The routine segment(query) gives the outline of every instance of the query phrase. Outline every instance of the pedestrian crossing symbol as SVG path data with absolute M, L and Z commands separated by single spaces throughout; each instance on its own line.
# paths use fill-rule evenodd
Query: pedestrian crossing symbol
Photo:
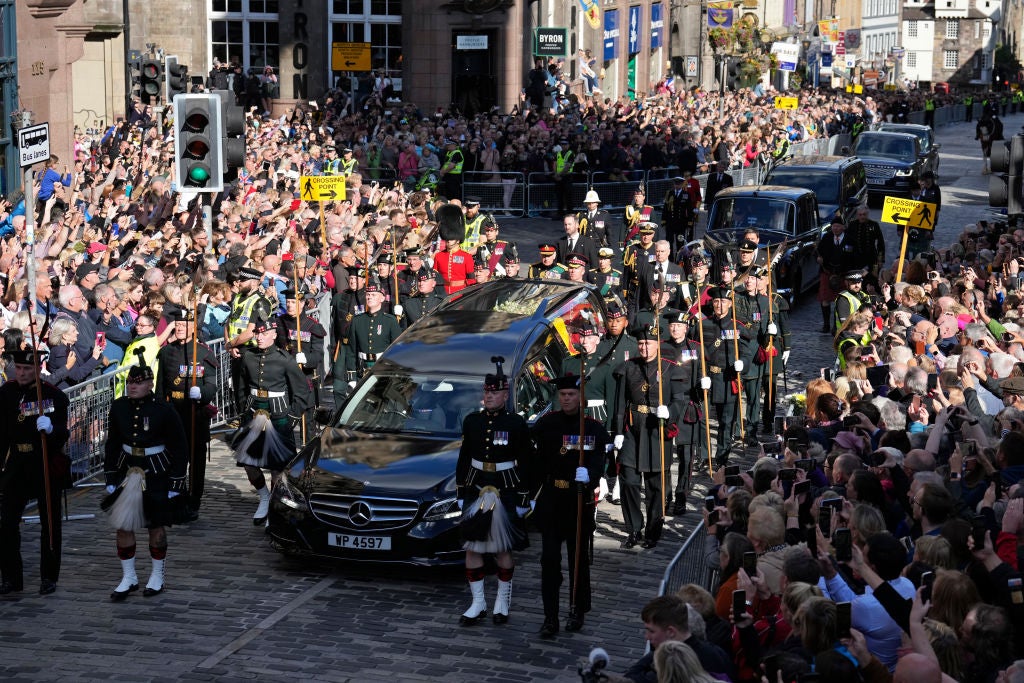
M 882 221 L 910 228 L 929 230 L 934 230 L 937 205 L 933 203 L 895 197 L 886 197 L 883 206 Z
M 300 176 L 300 198 L 304 201 L 345 201 L 346 195 L 345 176 Z

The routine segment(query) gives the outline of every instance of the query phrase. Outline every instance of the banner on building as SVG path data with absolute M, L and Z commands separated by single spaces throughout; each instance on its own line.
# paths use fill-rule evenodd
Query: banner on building
M 597 4 L 597 0 L 578 0 L 587 21 L 591 28 L 595 30 L 600 28 L 600 9 Z
M 616 56 L 619 33 L 618 10 L 607 10 L 604 15 L 603 48 L 603 59 L 606 61 L 614 60 Z
M 641 20 L 641 6 L 630 6 L 628 12 L 628 50 L 627 54 L 632 55 L 638 54 L 640 50 Z
M 650 46 L 652 50 L 662 47 L 664 22 L 662 12 L 663 8 L 662 3 L 654 3 L 651 7 L 651 41 Z
M 823 43 L 834 43 L 838 42 L 839 26 L 839 18 L 818 21 L 819 35 Z
M 731 0 L 721 1 L 715 1 L 708 2 L 707 24 L 709 28 L 731 28 L 733 23 L 734 15 L 733 3 Z

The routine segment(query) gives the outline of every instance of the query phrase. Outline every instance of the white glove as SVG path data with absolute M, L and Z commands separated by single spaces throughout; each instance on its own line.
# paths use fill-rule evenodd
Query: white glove
M 702 390 L 710 390 L 712 383 L 710 377 L 705 376 L 700 378 L 700 386 Z
M 112 485 L 108 485 L 107 484 L 106 489 L 107 494 L 111 494 L 116 490 L 116 486 Z
M 37 418 L 36 423 L 37 430 L 48 434 L 52 434 L 53 430 L 52 420 L 47 415 L 42 415 Z
M 176 491 L 169 491 L 168 494 L 168 499 L 172 499 L 180 495 L 180 492 Z
M 738 373 L 743 371 L 744 365 L 742 360 L 737 359 L 734 363 L 734 370 Z
M 201 389 L 197 386 L 192 386 L 189 390 L 189 398 L 193 400 L 197 400 L 201 399 Z
M 398 317 L 402 316 L 404 309 L 402 305 L 398 304 L 396 304 L 393 309 L 394 310 L 394 314 L 397 318 Z
M 774 335 L 778 334 L 778 329 L 775 323 L 772 322 L 767 325 L 767 331 L 769 335 Z
M 667 406 L 663 405 L 659 405 L 656 410 L 656 417 L 660 419 L 669 419 L 669 410 Z
M 307 361 L 306 355 L 302 352 L 298 352 L 295 356 L 295 360 L 297 364 L 302 365 L 306 365 Z
M 790 349 L 789 351 L 788 349 L 783 351 L 782 355 L 782 359 L 784 364 L 788 364 L 788 359 L 790 355 Z
M 576 470 L 575 481 L 581 483 L 588 483 L 590 479 L 588 470 L 584 467 L 578 467 Z
M 348 382 L 348 386 L 351 388 L 355 388 L 356 386 L 356 381 L 353 380 L 353 381 Z
M 457 499 L 457 504 L 460 511 L 462 510 L 464 505 L 464 501 L 461 499 Z
M 620 450 L 622 448 L 624 441 L 624 435 L 616 435 L 613 440 L 613 445 L 616 450 Z
M 527 507 L 520 507 L 516 506 L 516 514 L 521 518 L 526 516 L 526 514 L 530 512 L 531 508 Z

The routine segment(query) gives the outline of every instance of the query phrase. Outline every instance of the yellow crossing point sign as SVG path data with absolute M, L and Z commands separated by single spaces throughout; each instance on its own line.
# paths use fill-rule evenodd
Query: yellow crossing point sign
M 882 221 L 910 228 L 929 230 L 934 230 L 937 205 L 932 203 L 894 197 L 886 197 L 883 206 Z
M 780 97 L 774 97 L 774 105 L 775 109 L 785 109 L 794 110 L 798 108 L 799 104 L 799 99 L 796 97 Z
M 352 43 L 342 42 L 333 42 L 332 49 L 331 69 L 335 71 L 371 71 L 371 43 L 365 42 Z
M 345 176 L 300 176 L 300 198 L 305 201 L 345 201 L 346 195 Z

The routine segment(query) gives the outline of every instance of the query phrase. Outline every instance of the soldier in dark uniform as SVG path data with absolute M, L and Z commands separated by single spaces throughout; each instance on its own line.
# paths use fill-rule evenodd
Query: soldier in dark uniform
M 403 297 L 416 293 L 420 276 L 428 267 L 423 260 L 423 249 L 419 246 L 404 250 L 406 262 L 406 267 L 399 272 L 399 292 Z
M 296 455 L 294 427 L 302 414 L 312 406 L 312 396 L 307 379 L 293 358 L 275 345 L 278 333 L 276 324 L 270 320 L 259 323 L 255 329 L 256 347 L 243 353 L 242 383 L 246 399 L 243 415 L 243 425 L 232 441 L 236 462 L 245 468 L 247 477 L 256 490 L 260 501 L 253 518 L 254 525 L 264 524 L 269 511 L 271 492 L 267 487 L 263 468 L 271 471 L 273 485 L 277 485 L 286 463 Z
M 155 395 L 168 401 L 175 409 L 185 429 L 189 445 L 188 456 L 188 498 L 183 510 L 174 511 L 178 517 L 191 521 L 197 519 L 203 495 L 210 430 L 211 415 L 208 408 L 215 398 L 217 391 L 217 361 L 215 355 L 204 343 L 195 344 L 195 360 L 193 366 L 193 350 L 194 316 L 190 310 L 178 309 L 170 316 L 174 327 L 172 338 L 158 352 L 159 369 L 156 379 Z
M 332 359 L 333 392 L 335 396 L 335 404 L 339 406 L 347 394 L 348 382 L 355 378 L 355 372 L 349 374 L 346 369 L 347 361 L 346 350 L 348 343 L 352 319 L 366 310 L 365 294 L 366 274 L 364 269 L 349 274 L 349 285 L 347 289 L 334 296 L 331 303 L 332 317 L 332 337 L 335 341 L 334 353 Z
M 705 359 L 711 382 L 711 401 L 714 407 L 717 424 L 717 439 L 715 462 L 719 465 L 725 465 L 737 431 L 737 397 L 740 389 L 738 380 L 743 370 L 743 361 L 736 358 L 734 341 L 738 338 L 741 350 L 749 340 L 749 332 L 739 324 L 734 331 L 731 313 L 732 299 L 732 289 L 718 285 L 710 291 L 713 315 L 702 320 Z M 690 334 L 695 341 L 700 341 L 700 331 L 695 328 Z
M 747 270 L 743 283 L 735 289 L 735 299 L 737 327 L 744 327 L 749 337 L 746 344 L 740 344 L 740 356 L 745 366 L 742 374 L 744 418 L 744 429 L 748 445 L 757 447 L 757 431 L 760 421 L 760 390 L 765 368 L 763 363 L 768 334 L 767 330 L 769 314 L 767 297 L 758 293 L 759 276 L 762 269 L 758 266 L 753 266 Z
M 528 270 L 527 274 L 527 278 L 549 278 L 562 279 L 567 270 L 566 266 L 557 262 L 557 253 L 555 244 L 550 242 L 538 244 L 540 256 L 540 261 L 531 265 Z
M 460 507 L 468 517 L 479 512 L 481 508 L 500 502 L 500 518 L 492 521 L 491 531 L 484 540 L 466 540 L 466 575 L 473 598 L 472 604 L 460 618 L 459 623 L 464 626 L 475 624 L 486 615 L 484 553 L 493 554 L 498 567 L 498 589 L 492 616 L 493 623 L 504 624 L 508 620 L 514 564 L 512 551 L 527 548 L 528 540 L 523 525 L 518 520 L 529 512 L 530 479 L 527 472 L 533 461 L 533 446 L 525 419 L 507 409 L 509 384 L 502 368 L 503 359 L 499 356 L 492 359 L 496 364 L 496 372 L 485 377 L 482 410 L 468 414 L 463 421 L 463 439 L 456 468 L 457 495 Z
M 690 255 L 690 271 L 689 278 L 679 286 L 679 307 L 692 315 L 706 309 L 710 310 L 710 297 L 708 292 L 711 287 L 709 279 L 710 260 L 702 253 L 696 252 Z
M 420 271 L 416 292 L 407 298 L 404 305 L 406 325 L 411 325 L 432 311 L 444 300 L 444 296 L 436 288 L 436 273 L 430 269 L 424 269 Z
M 541 589 L 545 618 L 539 633 L 541 638 L 552 639 L 559 630 L 560 589 L 563 579 L 561 568 L 562 546 L 566 546 L 568 558 L 570 608 L 565 627 L 568 632 L 579 631 L 583 626 L 585 613 L 591 610 L 590 568 L 589 549 L 595 523 L 592 491 L 603 467 L 610 440 L 607 430 L 598 421 L 584 417 L 582 429 L 580 417 L 581 395 L 578 376 L 574 375 L 555 380 L 560 410 L 548 413 L 539 419 L 531 431 L 537 451 L 532 472 L 539 488 L 535 499 L 534 518 L 542 536 L 541 571 Z M 578 517 L 578 507 L 582 499 L 582 513 Z M 580 549 L 580 557 L 576 558 L 576 548 Z
M 622 364 L 639 353 L 637 340 L 627 333 L 628 320 L 626 312 L 620 304 L 612 302 L 606 305 L 606 334 L 599 344 L 596 354 L 599 358 L 604 358 L 611 373 Z M 620 485 L 618 479 L 618 463 L 616 454 L 613 450 L 608 455 L 605 471 L 605 476 L 609 492 L 606 497 L 607 501 L 616 505 L 620 503 Z M 605 428 L 612 432 L 614 415 L 610 411 L 605 422 Z M 614 396 L 614 390 L 606 393 L 606 411 L 608 399 Z M 614 383 L 614 378 L 610 378 L 609 382 Z
M 68 424 L 69 401 L 64 392 L 49 384 L 39 380 L 39 367 L 31 349 L 19 349 L 6 354 L 14 362 L 14 378 L 0 386 L 0 410 L 6 417 L 0 435 L 0 457 L 2 461 L 2 474 L 0 478 L 0 569 L 2 576 L 0 596 L 23 590 L 20 524 L 23 512 L 29 499 L 37 499 L 40 512 L 40 594 L 45 595 L 55 592 L 60 570 L 62 538 L 60 494 L 70 483 L 70 462 L 64 450 L 69 435 Z M 50 508 L 47 513 L 43 466 L 42 433 L 46 433 L 48 462 Z M 43 403 L 39 405 L 38 386 L 42 388 Z M 39 352 L 39 362 L 45 360 L 46 352 Z
M 770 362 L 765 362 L 762 375 L 762 391 L 763 395 L 761 420 L 763 433 L 772 434 L 774 427 L 774 418 L 776 410 L 778 375 L 784 372 L 790 353 L 792 342 L 792 333 L 789 321 L 789 300 L 773 289 L 771 293 L 771 316 L 766 328 L 765 348 L 770 343 L 778 355 Z M 759 294 L 767 298 L 768 294 L 769 276 L 767 272 L 759 272 L 758 287 Z
M 667 191 L 663 201 L 662 216 L 662 222 L 673 253 L 677 252 L 684 244 L 692 238 L 694 212 L 690 195 L 687 186 L 687 180 L 680 175 L 673 179 L 673 188 Z
M 644 285 L 643 276 L 649 264 L 653 263 L 656 259 L 654 238 L 657 227 L 654 223 L 644 222 L 639 225 L 639 241 L 627 247 L 623 255 L 623 273 L 624 283 L 623 287 L 626 299 L 632 301 L 643 295 L 641 289 Z
M 312 409 L 320 405 L 319 388 L 321 369 L 324 365 L 324 350 L 326 330 L 305 312 L 304 298 L 296 295 L 295 289 L 290 288 L 283 291 L 286 302 L 286 312 L 277 318 L 277 345 L 291 355 L 306 377 L 312 396 L 313 405 L 307 413 L 304 428 L 312 423 Z M 304 443 L 308 434 L 301 434 Z M 301 318 L 296 317 L 301 313 Z
M 598 258 L 597 267 L 590 270 L 589 275 L 590 279 L 598 288 L 602 296 L 606 298 L 613 294 L 622 296 L 623 272 L 612 267 L 612 260 L 615 251 L 610 247 L 601 247 L 598 251 Z
M 581 351 L 575 356 L 566 356 L 561 366 L 560 376 L 581 375 L 585 376 L 586 410 L 588 416 L 604 423 L 607 417 L 606 398 L 614 389 L 609 365 L 604 357 L 597 352 L 601 339 L 597 328 L 587 322 L 578 328 Z
M 355 371 L 357 377 L 361 377 L 376 361 L 380 355 L 399 335 L 401 331 L 397 318 L 381 309 L 384 297 L 383 286 L 377 281 L 371 280 L 365 289 L 366 311 L 355 316 L 352 321 L 345 350 L 346 355 L 345 368 L 349 371 Z
M 750 238 L 741 240 L 738 249 L 738 254 L 736 282 L 737 286 L 741 286 L 751 269 L 758 266 L 758 243 Z
M 499 263 L 495 267 L 494 278 L 522 278 L 521 264 L 517 246 L 514 242 L 509 242 L 504 249 L 503 255 Z
M 503 255 L 509 243 L 504 240 L 498 239 L 498 235 L 499 227 L 492 216 L 488 215 L 483 220 L 482 226 L 484 238 L 478 249 L 478 253 L 481 253 L 485 261 L 492 276 L 498 276 Z
M 164 585 L 164 564 L 167 552 L 166 526 L 171 524 L 171 499 L 187 493 L 188 446 L 184 426 L 174 406 L 154 396 L 154 374 L 139 352 L 139 364 L 131 367 L 127 379 L 126 396 L 113 401 L 109 415 L 109 432 L 105 450 L 104 471 L 108 494 L 113 494 L 118 486 L 122 488 L 119 500 L 126 502 L 132 494 L 126 490 L 133 486 L 136 497 L 142 479 L 128 476 L 136 467 L 144 473 L 144 488 L 141 492 L 141 501 L 148 534 L 152 571 L 143 593 L 146 598 L 161 593 Z M 139 588 L 135 565 L 136 543 L 134 525 L 118 524 L 119 515 L 111 508 L 111 521 L 116 529 L 116 545 L 123 572 L 122 580 L 111 594 L 111 601 L 122 601 Z
M 663 355 L 676 363 L 685 395 L 683 408 L 680 419 L 676 424 L 676 433 L 674 441 L 678 458 L 678 472 L 673 495 L 668 496 L 668 500 L 672 501 L 671 514 L 675 516 L 686 514 L 686 497 L 689 489 L 690 469 L 692 462 L 702 460 L 701 449 L 705 448 L 702 420 L 707 411 L 702 405 L 702 394 L 700 382 L 700 345 L 688 337 L 690 314 L 676 310 L 670 310 L 662 314 L 670 337 L 663 344 Z
M 639 354 L 615 370 L 616 390 L 614 405 L 614 443 L 619 452 L 623 513 L 628 535 L 622 546 L 628 549 L 642 542 L 644 548 L 654 548 L 660 538 L 663 525 L 662 469 L 670 466 L 672 454 L 671 434 L 681 418 L 686 398 L 683 376 L 678 366 L 662 357 L 660 370 L 658 363 L 660 332 L 657 326 L 635 327 L 632 333 L 638 342 Z M 646 498 L 646 526 L 641 508 L 641 477 Z

